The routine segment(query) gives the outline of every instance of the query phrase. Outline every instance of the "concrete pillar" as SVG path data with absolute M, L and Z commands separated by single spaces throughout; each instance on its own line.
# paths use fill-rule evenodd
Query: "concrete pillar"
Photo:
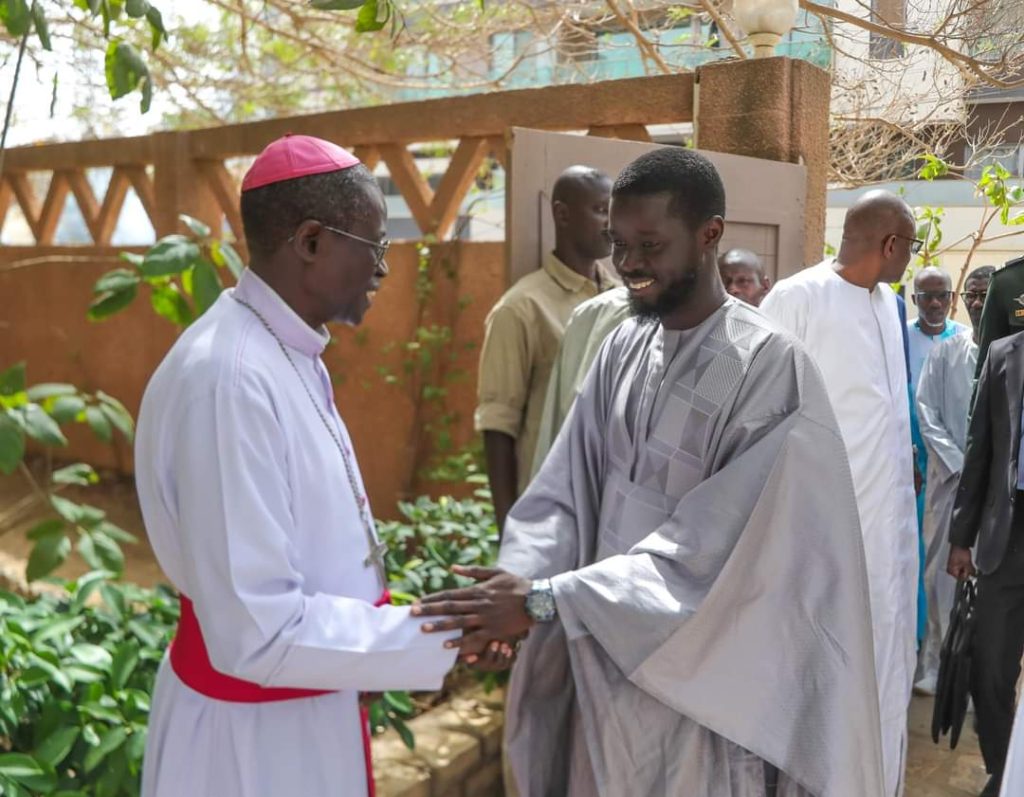
M 779 264 L 779 277 L 820 261 L 823 255 L 829 150 L 830 77 L 827 72 L 806 61 L 783 57 L 712 63 L 698 69 L 694 122 L 696 147 L 707 150 L 801 164 L 807 169 L 804 259 L 803 264 Z
M 155 216 L 152 220 L 158 238 L 171 234 L 185 231 L 179 219 L 179 214 L 186 214 L 202 221 L 212 228 L 215 236 L 219 236 L 224 215 L 206 179 L 199 169 L 189 150 L 189 134 L 181 132 L 162 132 L 152 135 L 154 174 Z

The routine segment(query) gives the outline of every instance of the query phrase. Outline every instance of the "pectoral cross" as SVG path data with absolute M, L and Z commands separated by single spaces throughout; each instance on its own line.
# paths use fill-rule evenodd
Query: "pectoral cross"
M 388 549 L 386 545 L 378 541 L 370 540 L 370 552 L 364 560 L 364 565 L 368 567 L 372 566 L 374 567 L 381 582 L 382 589 L 387 589 L 388 585 L 385 564 L 385 556 Z

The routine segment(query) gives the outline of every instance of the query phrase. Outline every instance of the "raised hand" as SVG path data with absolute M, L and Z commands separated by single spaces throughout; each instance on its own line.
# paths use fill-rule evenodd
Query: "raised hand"
M 444 619 L 423 624 L 423 630 L 426 634 L 462 629 L 463 637 L 444 643 L 448 648 L 460 647 L 460 658 L 468 663 L 479 662 L 491 642 L 507 643 L 524 635 L 534 623 L 525 610 L 525 599 L 532 585 L 529 580 L 499 569 L 455 566 L 452 572 L 477 580 L 476 585 L 460 589 L 446 590 L 426 597 L 412 607 L 412 615 L 427 617 L 440 616 Z M 485 655 L 489 667 L 502 660 Z M 494 654 L 501 654 L 501 647 Z

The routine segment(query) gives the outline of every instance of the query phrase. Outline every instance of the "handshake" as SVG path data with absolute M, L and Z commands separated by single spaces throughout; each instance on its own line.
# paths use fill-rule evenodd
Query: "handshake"
M 426 622 L 421 628 L 426 634 L 462 630 L 462 637 L 445 642 L 445 648 L 459 648 L 459 660 L 484 671 L 501 671 L 511 667 L 518 643 L 528 632 L 534 621 L 525 610 L 526 597 L 531 588 L 531 581 L 499 569 L 455 566 L 451 569 L 456 574 L 473 579 L 477 584 L 465 588 L 443 591 L 426 597 L 412 606 L 413 617 L 439 617 L 444 619 Z

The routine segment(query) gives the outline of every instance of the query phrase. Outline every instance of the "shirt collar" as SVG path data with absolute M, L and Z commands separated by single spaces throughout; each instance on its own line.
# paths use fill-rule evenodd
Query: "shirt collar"
M 588 285 L 595 285 L 593 281 L 575 271 L 565 264 L 552 252 L 548 252 L 543 260 L 542 266 L 545 272 L 561 287 L 568 292 L 578 292 Z M 617 284 L 616 280 L 602 263 L 597 262 L 597 273 L 598 279 L 596 284 L 600 290 Z
M 231 296 L 252 306 L 267 323 L 282 342 L 304 354 L 311 356 L 320 356 L 330 340 L 330 334 L 324 325 L 315 330 L 301 319 L 276 291 L 251 270 L 246 268 L 234 289 L 228 290 Z

